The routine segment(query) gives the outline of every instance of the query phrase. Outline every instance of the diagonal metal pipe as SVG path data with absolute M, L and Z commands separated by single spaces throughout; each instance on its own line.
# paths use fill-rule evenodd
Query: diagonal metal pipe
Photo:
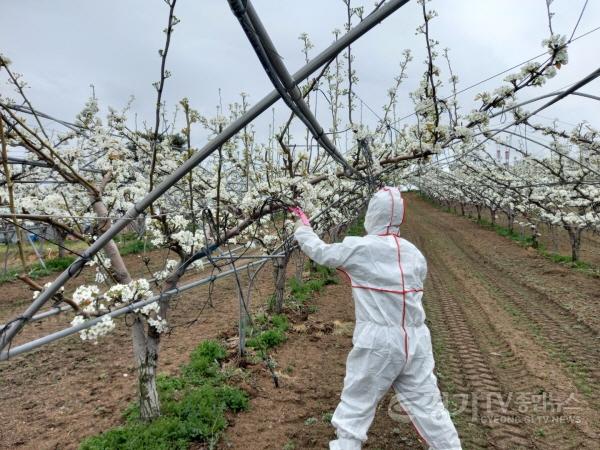
M 271 106 L 280 98 L 280 94 L 275 89 L 236 120 L 227 126 L 224 130 L 177 169 L 145 197 L 131 208 L 103 234 L 68 268 L 58 276 L 52 284 L 27 308 L 23 314 L 15 318 L 4 328 L 0 332 L 0 350 L 4 349 L 29 320 L 47 301 L 51 299 L 66 282 L 77 274 L 87 262 L 148 207 L 165 193 L 171 187 L 214 152 L 218 148 Z M 388 0 L 385 4 L 333 43 L 295 73 L 292 76 L 297 83 L 302 81 L 339 53 L 409 1 L 407 0 Z
M 228 0 L 233 13 L 238 19 L 245 33 L 260 61 L 266 73 L 286 104 L 305 125 L 317 141 L 333 159 L 343 166 L 347 175 L 354 174 L 354 170 L 341 154 L 334 144 L 324 132 L 324 130 L 304 100 L 297 83 L 289 72 L 277 50 L 253 5 L 250 0 Z
M 490 119 L 501 115 L 528 104 L 532 103 L 548 98 L 556 96 L 563 95 L 565 91 L 557 91 L 546 94 L 541 95 L 524 101 L 497 112 L 489 116 Z M 570 92 L 569 96 L 570 95 L 578 96 L 591 99 L 593 100 L 600 101 L 600 96 L 595 95 L 586 93 L 578 92 Z

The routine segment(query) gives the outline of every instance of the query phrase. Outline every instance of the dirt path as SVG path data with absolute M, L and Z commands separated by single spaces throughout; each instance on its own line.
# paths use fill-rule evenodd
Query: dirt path
M 415 196 L 408 196 L 408 213 L 403 235 L 422 249 L 430 266 L 425 291 L 425 304 L 433 337 L 440 388 L 444 391 L 466 449 L 493 448 L 598 449 L 600 422 L 600 357 L 598 280 L 561 267 L 465 219 L 439 211 Z M 97 346 L 83 344 L 75 336 L 0 366 L 0 449 L 74 449 L 83 437 L 119 424 L 122 412 L 135 395 L 135 376 L 127 326 L 122 320 L 116 334 Z M 334 434 L 328 420 L 337 403 L 343 380 L 346 356 L 350 348 L 354 313 L 349 288 L 342 284 L 330 286 L 313 301 L 317 311 L 302 319 L 296 317 L 287 342 L 273 352 L 282 387 L 276 389 L 267 370 L 260 364 L 250 366 L 243 384 L 251 392 L 251 410 L 231 418 L 232 424 L 221 441 L 221 449 L 287 449 L 325 448 Z M 178 327 L 164 342 L 161 371 L 174 374 L 200 339 L 235 334 L 238 302 L 231 281 L 218 281 L 213 307 L 205 310 L 200 320 L 187 327 Z M 380 403 L 366 449 L 412 449 L 425 447 L 409 424 L 400 419 L 391 395 Z M 204 288 L 185 293 L 173 311 L 173 322 L 181 325 L 196 316 L 208 294 Z M 272 290 L 270 270 L 261 275 L 254 303 L 262 302 Z M 36 324 L 23 338 L 54 330 L 60 323 Z M 12 311 L 15 305 L 3 305 L 4 312 Z
M 426 305 L 435 343 L 442 388 L 458 399 L 469 399 L 469 408 L 455 417 L 467 448 L 487 448 L 492 443 L 497 448 L 597 448 L 600 419 L 597 387 L 600 380 L 598 334 L 598 281 L 582 274 L 566 270 L 463 218 L 440 212 L 416 197 L 411 197 L 412 219 L 404 235 L 422 249 L 429 262 L 429 287 L 426 291 Z

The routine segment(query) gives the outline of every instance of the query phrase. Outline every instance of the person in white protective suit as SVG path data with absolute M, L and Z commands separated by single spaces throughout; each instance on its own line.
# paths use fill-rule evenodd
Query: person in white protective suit
M 373 196 L 369 203 L 365 219 L 366 237 L 346 237 L 341 243 L 325 244 L 314 232 L 311 227 L 298 222 L 296 226 L 295 237 L 304 253 L 317 263 L 340 270 L 347 275 L 351 284 L 355 306 L 356 322 L 353 337 L 353 347 L 347 358 L 346 374 L 340 400 L 331 421 L 337 432 L 337 439 L 330 442 L 330 449 L 350 450 L 359 449 L 367 437 L 367 432 L 374 418 L 377 404 L 392 386 L 395 390 L 399 402 L 406 411 L 417 431 L 432 450 L 461 450 L 459 437 L 448 412 L 444 407 L 433 370 L 434 363 L 430 333 L 424 322 L 426 316 L 422 305 L 423 285 L 427 270 L 426 260 L 420 251 L 412 244 L 399 236 L 399 228 L 405 217 L 405 204 L 399 190 L 393 187 L 384 187 Z

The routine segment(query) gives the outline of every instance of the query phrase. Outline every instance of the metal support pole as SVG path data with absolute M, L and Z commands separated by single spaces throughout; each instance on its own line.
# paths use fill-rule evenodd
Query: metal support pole
M 239 333 L 239 357 L 242 358 L 245 356 L 245 350 L 246 332 L 247 318 L 245 301 L 242 290 L 238 288 L 239 319 L 238 329 Z
M 42 266 L 44 270 L 46 270 L 46 266 L 44 261 L 40 253 L 35 245 L 33 240 L 30 234 L 28 232 L 27 237 L 27 238 Z

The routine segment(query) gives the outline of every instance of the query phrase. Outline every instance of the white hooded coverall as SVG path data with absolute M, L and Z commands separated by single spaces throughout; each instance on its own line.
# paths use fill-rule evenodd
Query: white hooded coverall
M 330 449 L 352 450 L 361 448 L 374 417 L 377 404 L 392 386 L 395 390 L 399 402 L 406 411 L 417 431 L 432 449 L 441 450 L 461 449 L 459 438 L 448 412 L 444 407 L 433 370 L 434 364 L 430 334 L 424 322 L 425 314 L 422 305 L 423 285 L 427 270 L 426 259 L 413 244 L 399 237 L 399 226 L 403 223 L 405 211 L 403 198 L 397 188 L 385 187 L 375 194 L 369 204 L 365 219 L 365 228 L 368 234 L 364 237 L 346 237 L 341 243 L 325 244 L 309 226 L 300 226 L 294 234 L 303 252 L 319 264 L 338 269 L 347 275 L 351 284 L 355 304 L 356 322 L 353 337 L 353 348 L 348 356 L 341 400 L 332 418 L 338 439 L 330 442 Z

